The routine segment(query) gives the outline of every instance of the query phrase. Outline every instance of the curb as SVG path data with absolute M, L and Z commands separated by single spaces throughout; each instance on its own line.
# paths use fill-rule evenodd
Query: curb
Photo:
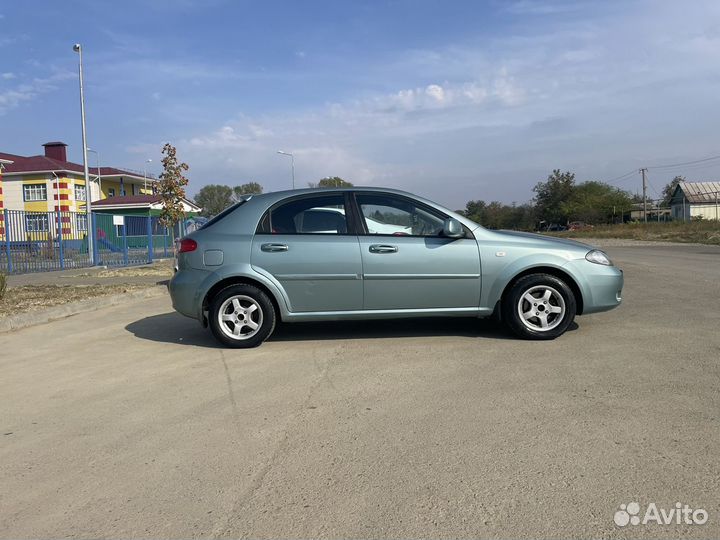
M 96 311 L 105 307 L 126 304 L 138 300 L 159 297 L 167 294 L 167 287 L 163 286 L 153 286 L 140 290 L 127 293 L 96 297 L 91 299 L 72 302 L 66 304 L 55 306 L 46 310 L 24 313 L 0 319 L 0 334 L 28 327 L 47 323 L 81 313 Z M 102 298 L 102 303 L 97 301 Z

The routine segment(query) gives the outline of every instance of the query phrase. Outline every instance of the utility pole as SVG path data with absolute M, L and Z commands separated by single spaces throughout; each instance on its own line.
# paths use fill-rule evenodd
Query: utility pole
M 641 168 L 640 171 L 642 175 L 643 199 L 643 206 L 644 222 L 647 223 L 647 191 L 646 174 L 647 168 Z

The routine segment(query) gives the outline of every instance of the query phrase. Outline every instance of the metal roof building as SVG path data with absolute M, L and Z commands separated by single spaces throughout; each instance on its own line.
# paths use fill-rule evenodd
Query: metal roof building
M 671 214 L 673 219 L 684 220 L 690 220 L 693 218 L 711 219 L 716 220 L 720 219 L 720 182 L 680 182 L 676 187 L 671 200 Z

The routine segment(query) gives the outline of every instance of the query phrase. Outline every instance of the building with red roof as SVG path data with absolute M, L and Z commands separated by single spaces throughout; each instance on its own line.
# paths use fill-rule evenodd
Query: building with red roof
M 83 165 L 67 161 L 67 144 L 59 141 L 44 143 L 44 153 L 40 155 L 24 156 L 4 152 L 0 152 L 0 163 L 5 162 L 1 185 L 4 207 L 10 210 L 21 210 L 33 212 L 67 211 L 74 212 L 82 212 L 85 208 L 85 185 Z M 91 200 L 94 202 L 110 197 L 133 195 L 149 195 L 153 193 L 153 186 L 157 180 L 136 171 L 111 167 L 89 167 Z

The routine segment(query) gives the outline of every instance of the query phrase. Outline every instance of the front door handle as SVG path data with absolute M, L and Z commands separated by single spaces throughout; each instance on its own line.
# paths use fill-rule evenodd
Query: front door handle
M 383 245 L 376 244 L 368 246 L 371 253 L 395 253 L 398 251 L 398 247 L 393 245 Z
M 288 251 L 288 246 L 284 244 L 272 243 L 266 243 L 261 245 L 261 250 L 265 252 L 284 252 Z

